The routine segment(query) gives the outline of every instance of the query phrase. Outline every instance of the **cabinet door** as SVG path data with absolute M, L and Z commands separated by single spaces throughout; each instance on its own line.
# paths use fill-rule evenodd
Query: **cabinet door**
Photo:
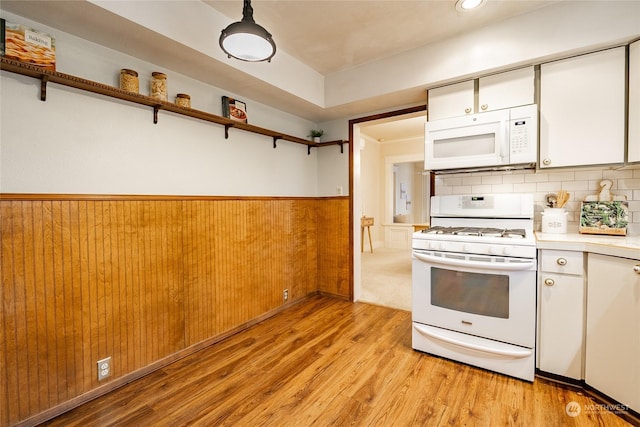
M 428 95 L 428 118 L 430 121 L 445 118 L 461 116 L 474 113 L 474 80 L 463 82 L 429 90 Z
M 628 135 L 628 162 L 640 162 L 640 41 L 630 44 L 629 69 L 629 117 L 628 124 L 629 128 Z
M 625 47 L 612 49 L 541 65 L 540 128 L 540 168 L 622 163 L 624 159 L 625 119 Z
M 539 357 L 539 368 L 543 371 L 567 377 L 578 380 L 582 380 L 584 319 L 584 285 L 582 276 L 562 275 L 540 272 L 540 324 L 538 349 Z
M 482 112 L 532 104 L 534 103 L 534 67 L 528 67 L 485 77 L 479 79 L 479 111 Z
M 636 411 L 640 411 L 640 273 L 633 270 L 636 265 L 640 270 L 640 261 L 596 254 L 588 254 L 588 281 L 585 380 L 587 384 Z

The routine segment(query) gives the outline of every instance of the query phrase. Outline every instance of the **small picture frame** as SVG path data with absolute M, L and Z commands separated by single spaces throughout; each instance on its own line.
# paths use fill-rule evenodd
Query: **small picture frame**
M 581 211 L 579 232 L 582 234 L 591 234 L 614 235 L 625 236 L 628 222 L 628 202 L 624 201 L 584 201 L 581 205 Z
M 248 123 L 248 119 L 247 112 L 246 103 L 242 101 L 232 98 L 223 95 L 222 100 L 222 111 L 224 116 L 233 120 L 243 123 Z

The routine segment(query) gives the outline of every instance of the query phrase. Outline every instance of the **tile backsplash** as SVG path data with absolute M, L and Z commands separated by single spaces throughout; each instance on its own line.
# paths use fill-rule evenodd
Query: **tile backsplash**
M 577 232 L 579 223 L 580 209 L 580 204 L 588 195 L 596 195 L 601 191 L 600 182 L 606 179 L 612 181 L 611 194 L 618 196 L 625 196 L 629 204 L 629 224 L 627 228 L 628 235 L 640 235 L 640 169 L 577 168 L 573 169 L 535 171 L 531 170 L 467 173 L 444 175 L 437 175 L 435 183 L 435 194 L 441 195 L 450 194 L 505 193 L 533 193 L 535 203 L 535 220 L 536 230 L 540 229 L 541 214 L 545 207 L 545 196 L 550 193 L 556 193 L 561 189 L 566 190 L 570 195 L 570 199 L 565 208 L 568 213 L 568 232 Z

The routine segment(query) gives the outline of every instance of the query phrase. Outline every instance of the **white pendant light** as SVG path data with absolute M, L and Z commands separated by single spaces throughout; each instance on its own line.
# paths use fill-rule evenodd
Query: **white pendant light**
M 221 48 L 229 57 L 233 57 L 240 60 L 251 62 L 270 61 L 277 49 L 270 33 L 260 25 L 256 24 L 253 18 L 253 11 L 250 0 L 244 0 L 243 17 L 241 21 L 233 23 L 223 30 L 220 37 L 219 42 Z

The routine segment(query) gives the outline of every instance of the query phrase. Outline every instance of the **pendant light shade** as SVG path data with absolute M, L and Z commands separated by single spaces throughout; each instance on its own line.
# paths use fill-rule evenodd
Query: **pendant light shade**
M 277 49 L 270 33 L 260 25 L 256 24 L 253 18 L 253 11 L 250 0 L 244 0 L 243 17 L 241 21 L 233 23 L 223 30 L 220 37 L 219 42 L 221 48 L 229 57 L 233 57 L 240 60 L 251 62 L 270 61 Z

